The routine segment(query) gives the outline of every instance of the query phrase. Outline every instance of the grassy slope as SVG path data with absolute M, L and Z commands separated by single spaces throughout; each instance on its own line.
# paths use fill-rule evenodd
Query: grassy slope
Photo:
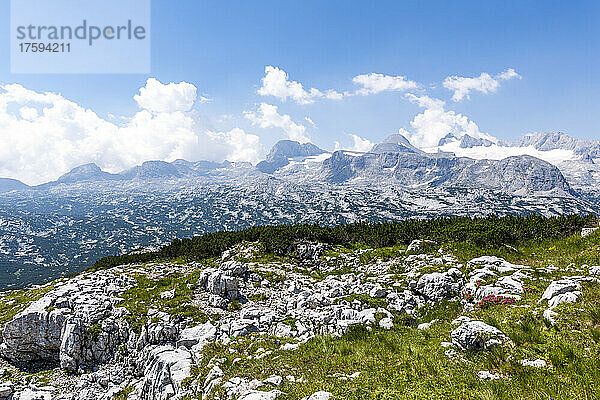
M 527 291 L 522 300 L 513 305 L 498 305 L 466 314 L 498 327 L 510 336 L 513 342 L 491 353 L 466 354 L 464 363 L 445 357 L 441 342 L 450 340 L 451 321 L 462 312 L 455 304 L 444 304 L 421 311 L 418 322 L 427 322 L 434 318 L 441 320 L 425 331 L 403 324 L 404 316 L 398 315 L 393 329 L 389 331 L 357 327 L 341 338 L 316 337 L 295 351 L 278 351 L 285 340 L 263 336 L 253 336 L 233 341 L 230 345 L 215 344 L 208 346 L 202 363 L 195 370 L 196 378 L 202 378 L 208 371 L 208 363 L 214 358 L 224 358 L 225 381 L 234 376 L 263 379 L 273 374 L 303 378 L 302 383 L 285 381 L 281 388 L 287 399 L 299 399 L 318 390 L 328 390 L 341 399 L 583 399 L 600 399 L 600 284 L 585 283 L 580 301 L 574 304 L 559 306 L 556 327 L 548 327 L 540 318 L 545 305 L 538 305 L 538 300 L 550 281 L 564 275 L 581 273 L 577 268 L 584 264 L 600 266 L 600 232 L 584 239 L 576 235 L 558 239 L 532 239 L 513 243 L 513 248 L 505 246 L 482 248 L 468 242 L 444 244 L 444 249 L 463 262 L 480 255 L 496 255 L 513 262 L 540 268 L 552 265 L 560 268 L 552 274 L 539 272 L 538 277 L 526 283 Z M 148 308 L 157 306 L 174 312 L 182 311 L 201 321 L 207 317 L 199 310 L 185 307 L 192 295 L 193 284 L 197 279 L 197 270 L 187 274 L 154 281 L 140 275 L 139 287 L 125 293 L 123 305 L 130 309 L 135 318 L 131 321 L 143 323 Z M 1 293 L 0 324 L 9 319 L 31 301 L 42 296 L 51 286 L 42 288 Z M 402 246 L 365 251 L 360 257 L 363 263 L 400 256 Z M 520 366 L 518 359 L 545 359 L 551 367 L 538 369 Z M 476 376 L 481 369 L 501 374 L 504 378 L 494 381 L 481 381 Z M 171 300 L 160 300 L 159 292 L 176 287 L 176 297 Z M 260 359 L 252 358 L 260 348 L 274 352 Z M 351 252 L 364 246 L 335 249 L 339 253 Z M 360 371 L 359 376 L 351 380 L 345 377 Z M 277 258 L 270 255 L 265 260 L 276 262 Z
M 493 249 L 478 249 L 468 245 L 455 245 L 451 250 L 461 259 L 466 260 L 479 255 L 496 255 L 534 267 L 559 266 L 560 270 L 551 274 L 539 273 L 540 277 L 527 282 L 525 296 L 514 305 L 498 305 L 464 314 L 496 326 L 508 335 L 512 342 L 490 353 L 464 354 L 465 361 L 452 360 L 444 354 L 441 342 L 450 340 L 451 320 L 461 314 L 460 308 L 447 302 L 421 312 L 419 323 L 436 318 L 441 320 L 425 331 L 402 325 L 400 315 L 391 331 L 357 327 L 341 338 L 316 337 L 295 351 L 280 351 L 281 339 L 257 336 L 238 340 L 227 346 L 215 344 L 206 349 L 205 362 L 195 371 L 200 378 L 208 372 L 207 363 L 214 358 L 225 358 L 224 369 L 227 378 L 236 376 L 263 379 L 273 374 L 303 378 L 303 383 L 284 382 L 281 388 L 288 399 L 299 399 L 318 390 L 327 390 L 342 399 L 600 399 L 600 284 L 584 283 L 582 297 L 578 303 L 559 306 L 556 327 L 547 326 L 540 317 L 545 306 L 537 302 L 550 281 L 564 275 L 579 274 L 577 270 L 565 272 L 570 263 L 600 265 L 600 233 L 585 239 L 577 236 L 539 242 L 527 241 L 516 247 L 516 251 L 505 247 Z M 525 358 L 546 360 L 549 365 L 545 368 L 524 367 L 518 361 Z M 476 374 L 482 370 L 501 374 L 502 380 L 481 381 Z M 260 348 L 274 352 L 261 359 L 250 358 Z M 392 248 L 376 251 L 385 258 L 396 253 Z M 360 370 L 360 375 L 352 380 L 344 378 Z

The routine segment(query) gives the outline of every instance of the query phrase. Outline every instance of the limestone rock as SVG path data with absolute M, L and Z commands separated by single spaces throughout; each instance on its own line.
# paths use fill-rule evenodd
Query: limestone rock
M 196 351 L 200 351 L 202 347 L 210 341 L 215 339 L 217 332 L 217 328 L 209 322 L 184 329 L 181 333 L 177 345 L 178 347 L 183 346 L 187 348 L 195 347 Z
M 481 321 L 471 321 L 462 323 L 459 327 L 452 331 L 451 335 L 453 344 L 463 350 L 470 351 L 487 350 L 507 340 L 506 335 L 500 330 Z
M 152 346 L 144 352 L 140 362 L 144 366 L 143 375 L 142 398 L 146 398 L 160 400 L 165 400 L 182 392 L 182 382 L 191 375 L 191 368 L 194 362 L 191 353 L 181 348 L 177 349 L 169 345 L 163 346 Z
M 405 252 L 409 252 L 416 251 L 420 249 L 424 246 L 428 246 L 435 245 L 438 243 L 436 242 L 431 240 L 427 240 L 415 239 L 410 243 Z
M 554 297 L 561 294 L 578 290 L 580 289 L 580 285 L 577 282 L 570 279 L 562 279 L 560 280 L 551 282 L 543 294 L 540 301 L 546 300 L 550 301 Z
M 309 396 L 303 398 L 302 400 L 330 400 L 333 396 L 330 392 L 322 391 L 318 391 L 320 392 L 316 392 Z
M 328 247 L 326 244 L 322 243 L 306 241 L 297 241 L 288 247 L 287 252 L 290 255 L 298 258 L 301 260 L 314 262 L 318 261 L 323 251 Z
M 463 276 L 462 272 L 455 268 L 452 268 L 447 271 L 442 273 L 435 272 L 421 276 L 416 285 L 416 290 L 430 300 L 435 301 L 440 301 L 446 298 L 451 298 L 459 294 L 463 283 Z
M 27 388 L 22 391 L 14 394 L 13 393 L 12 399 L 15 400 L 52 400 L 53 396 L 52 392 L 50 391 L 43 390 L 31 388 Z
M 10 397 L 13 392 L 13 386 L 6 383 L 2 383 L 4 384 L 0 384 L 0 399 L 6 399 Z
M 241 395 L 237 400 L 274 400 L 284 394 L 278 390 L 273 390 L 268 392 L 260 391 L 249 391 Z

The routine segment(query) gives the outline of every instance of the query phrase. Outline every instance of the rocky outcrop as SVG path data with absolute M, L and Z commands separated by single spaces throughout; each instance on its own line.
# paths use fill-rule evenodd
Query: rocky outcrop
M 469 268 L 475 268 L 470 272 L 468 282 L 463 289 L 463 295 L 472 302 L 476 304 L 489 299 L 506 299 L 519 300 L 524 290 L 524 279 L 529 278 L 529 268 L 525 266 L 510 263 L 501 258 L 488 256 L 484 256 L 473 259 L 467 263 Z
M 34 303 L 4 326 L 3 335 L 3 342 L 0 348 L 2 356 L 16 362 L 22 362 L 43 360 L 50 361 L 58 361 L 63 327 L 69 314 L 68 310 L 62 309 L 50 309 L 53 299 L 45 297 L 39 301 Z
M 118 294 L 124 291 L 133 281 L 110 272 L 101 271 L 96 273 L 77 277 L 56 286 L 56 288 L 21 312 L 5 325 L 3 333 L 3 341 L 0 350 L 2 356 L 15 362 L 39 361 L 60 362 L 61 366 L 70 370 L 77 370 L 79 366 L 106 361 L 112 357 L 112 350 L 117 344 L 126 341 L 128 337 L 128 328 L 118 322 L 124 311 L 114 307 L 118 301 Z
M 144 366 L 141 393 L 141 398 L 148 399 L 165 400 L 183 392 L 183 381 L 191 375 L 191 366 L 195 364 L 190 352 L 182 348 L 176 348 L 170 345 L 163 346 L 154 346 L 146 347 L 140 359 L 140 364 Z
M 197 351 L 199 351 L 207 344 L 214 340 L 217 334 L 217 328 L 209 322 L 206 323 L 183 329 L 177 342 L 177 348 L 183 347 Z

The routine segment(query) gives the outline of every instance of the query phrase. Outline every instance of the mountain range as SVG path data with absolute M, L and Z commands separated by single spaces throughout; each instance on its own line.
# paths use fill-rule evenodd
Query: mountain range
M 459 137 L 449 135 L 442 139 L 436 152 L 426 152 L 412 145 L 407 138 L 399 134 L 392 135 L 365 153 L 340 150 L 330 153 L 310 143 L 301 144 L 290 140 L 283 140 L 276 143 L 264 161 L 259 162 L 255 168 L 246 163 L 177 160 L 171 163 L 163 161 L 147 161 L 128 170 L 114 174 L 103 171 L 95 164 L 88 164 L 77 167 L 54 181 L 31 187 L 13 179 L 0 179 L 0 192 L 47 189 L 58 186 L 86 182 L 175 179 L 215 175 L 215 171 L 227 170 L 230 175 L 239 171 L 247 174 L 249 170 L 296 182 L 308 182 L 338 184 L 364 183 L 391 185 L 408 188 L 452 186 L 478 188 L 484 187 L 512 194 L 517 193 L 553 192 L 574 195 L 573 187 L 580 191 L 594 191 L 600 184 L 600 140 L 576 139 L 562 133 L 537 133 L 528 135 L 515 142 L 493 142 L 484 138 L 476 138 L 466 134 Z M 564 151 L 567 156 L 562 160 L 555 160 L 554 164 L 529 154 L 512 155 L 498 159 L 487 159 L 472 152 L 480 149 L 487 150 L 492 146 L 505 151 L 517 149 L 534 149 L 542 154 L 558 150 Z M 471 157 L 442 150 L 452 146 L 471 150 Z
M 36 283 L 83 270 L 100 257 L 156 248 L 178 237 L 188 237 L 221 230 L 235 230 L 253 226 L 304 223 L 333 225 L 364 221 L 382 221 L 450 216 L 474 216 L 536 213 L 546 215 L 599 213 L 600 197 L 599 141 L 573 139 L 563 134 L 534 134 L 510 145 L 485 137 L 447 137 L 437 149 L 419 149 L 403 136 L 396 133 L 366 152 L 339 150 L 330 153 L 314 145 L 285 140 L 277 143 L 266 158 L 255 166 L 249 163 L 176 160 L 172 162 L 150 161 L 118 173 L 108 173 L 94 164 L 80 165 L 54 181 L 35 186 L 28 186 L 13 179 L 0 179 L 0 289 Z

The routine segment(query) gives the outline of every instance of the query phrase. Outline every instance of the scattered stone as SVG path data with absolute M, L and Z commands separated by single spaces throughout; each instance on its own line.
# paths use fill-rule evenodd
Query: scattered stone
M 280 385 L 282 381 L 282 377 L 277 375 L 273 375 L 268 378 L 264 380 L 263 379 L 263 383 L 268 384 L 275 385 L 273 386 L 278 386 Z
M 507 340 L 506 335 L 500 330 L 481 321 L 470 321 L 462 324 L 451 333 L 452 343 L 459 348 L 465 351 L 472 351 L 487 350 L 502 343 Z
M 482 380 L 496 380 L 500 379 L 500 375 L 496 373 L 491 373 L 488 371 L 479 371 L 478 374 L 478 378 Z
M 598 227 L 593 227 L 591 228 L 582 228 L 581 235 L 582 237 L 586 237 L 590 235 L 594 232 L 600 228 Z
M 304 397 L 302 400 L 329 400 L 332 398 L 332 394 L 329 392 L 324 391 L 321 391 L 317 392 L 312 394 L 312 395 Z
M 268 392 L 251 390 L 241 395 L 237 400 L 274 400 L 284 394 L 278 390 L 273 390 Z
M 394 325 L 392 319 L 393 318 L 385 317 L 387 318 L 382 318 L 379 322 L 379 326 L 384 329 L 388 329 L 386 330 L 392 329 Z
M 297 241 L 288 247 L 287 251 L 288 255 L 299 258 L 301 260 L 313 262 L 317 262 L 320 258 L 323 251 L 329 247 L 329 246 L 323 243 L 314 242 L 306 241 Z
M 570 279 L 562 279 L 560 280 L 551 282 L 541 297 L 540 302 L 545 300 L 549 301 L 556 296 L 562 294 L 570 292 L 579 291 L 580 287 L 579 283 Z
M 427 240 L 415 239 L 410 243 L 406 250 L 407 253 L 410 252 L 416 251 L 420 249 L 425 246 L 432 245 L 437 245 L 437 242 L 431 240 Z
M 175 296 L 175 288 L 172 289 L 161 293 L 160 294 L 161 299 L 173 299 Z
M 561 303 L 572 303 L 576 302 L 581 294 L 580 290 L 581 286 L 574 278 L 568 278 L 551 282 L 543 294 L 539 302 L 548 301 L 548 309 L 544 311 L 543 316 L 546 320 L 552 324 L 555 324 L 555 320 L 556 312 L 552 310 Z
M 281 350 L 287 351 L 296 350 L 299 348 L 300 344 L 301 343 L 287 343 L 281 346 Z
M 520 361 L 521 365 L 526 366 L 528 366 L 538 368 L 542 368 L 547 366 L 547 362 L 545 360 L 541 359 L 531 360 L 527 359 L 523 359 L 521 360 Z
M 189 395 L 207 397 L 221 386 L 227 394 L 225 398 L 251 400 L 274 399 L 283 394 L 279 390 L 263 391 L 281 387 L 284 378 L 275 374 L 264 380 L 236 378 L 223 382 L 229 365 L 218 359 L 209 361 L 209 374 L 202 380 L 192 377 L 192 367 L 201 363 L 203 347 L 215 340 L 225 345 L 236 342 L 236 338 L 253 334 L 292 338 L 295 343 L 285 343 L 278 349 L 293 351 L 316 335 L 342 335 L 353 325 L 363 324 L 370 330 L 377 326 L 387 330 L 394 327 L 392 311 L 401 313 L 404 319 L 396 323 L 427 330 L 437 320 L 417 325 L 417 318 L 411 315 L 422 306 L 469 293 L 473 296 L 462 302 L 467 313 L 477 299 L 488 294 L 517 297 L 524 292 L 524 279 L 532 276 L 528 267 L 512 264 L 498 257 L 480 257 L 469 261 L 470 272 L 467 283 L 457 260 L 441 252 L 434 254 L 411 254 L 389 261 L 378 260 L 368 265 L 360 263 L 358 252 L 338 255 L 340 259 L 352 266 L 351 273 L 330 275 L 321 280 L 313 278 L 303 270 L 328 272 L 328 257 L 321 258 L 324 247 L 310 242 L 297 242 L 289 250 L 292 257 L 302 260 L 301 268 L 291 268 L 291 262 L 258 263 L 252 261 L 258 253 L 249 250 L 254 244 L 237 246 L 215 261 L 215 266 L 203 269 L 194 290 L 194 296 L 190 303 L 213 317 L 213 323 L 196 324 L 184 316 L 171 316 L 155 304 L 148 310 L 147 323 L 134 332 L 129 325 L 130 316 L 126 310 L 118 307 L 120 296 L 136 281 L 126 276 L 140 273 L 158 279 L 187 266 L 163 265 L 134 266 L 120 267 L 81 275 L 64 281 L 6 324 L 0 349 L 3 356 L 13 361 L 60 361 L 62 367 L 80 375 L 71 375 L 74 390 L 65 396 L 44 388 L 0 387 L 0 399 L 6 393 L 14 399 L 49 400 L 109 400 L 126 388 L 131 391 L 129 399 L 179 400 Z M 505 334 L 492 326 L 462 315 L 453 321 L 452 342 L 441 342 L 444 353 L 455 362 L 471 363 L 457 349 L 468 351 L 486 350 L 508 340 Z M 543 316 L 551 318 L 558 303 L 578 301 L 581 280 L 596 280 L 588 276 L 566 278 L 551 283 L 540 300 L 549 302 Z M 261 349 L 245 354 L 233 346 L 227 350 L 236 357 L 233 363 L 272 356 L 273 352 Z M 540 368 L 546 365 L 544 360 L 520 360 L 522 365 Z M 324 400 L 333 397 L 327 392 L 316 392 L 305 400 Z M 578 271 L 589 270 L 589 275 L 600 275 L 600 266 L 583 266 Z M 500 379 L 500 375 L 480 370 L 480 379 Z M 160 293 L 160 298 L 167 300 L 175 297 L 175 288 Z M 339 380 L 356 379 L 360 372 L 349 375 L 336 375 Z M 290 375 L 285 380 L 291 383 L 303 381 Z M 422 274 L 433 266 L 440 272 Z M 378 306 L 372 307 L 369 297 L 377 299 Z
M 420 330 L 425 330 L 429 329 L 432 325 L 438 321 L 439 320 L 435 319 L 431 321 L 426 323 L 422 323 L 417 326 L 417 329 Z
M 0 385 L 0 399 L 7 399 L 13 393 L 13 389 L 12 385 L 5 383 L 1 384 Z
M 416 290 L 428 299 L 435 302 L 454 297 L 460 293 L 460 290 L 463 284 L 463 275 L 461 271 L 455 268 L 452 268 L 447 271 L 442 273 L 437 272 L 421 276 L 416 285 Z
M 589 269 L 589 274 L 592 275 L 600 275 L 600 266 L 590 266 Z

